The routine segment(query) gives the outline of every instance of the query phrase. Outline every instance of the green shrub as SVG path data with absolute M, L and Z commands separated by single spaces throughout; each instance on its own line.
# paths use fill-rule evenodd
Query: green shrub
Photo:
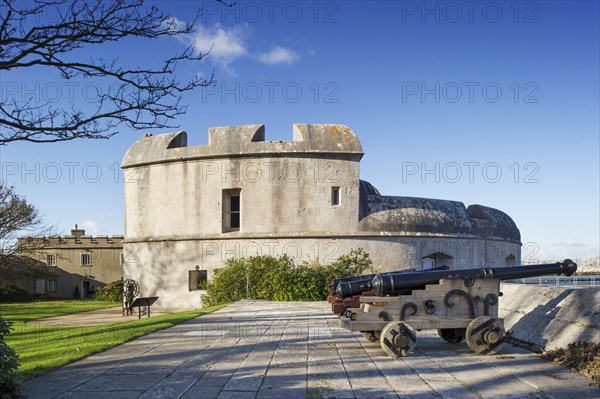
M 340 256 L 336 261 L 329 265 L 323 265 L 318 263 L 314 266 L 323 277 L 326 283 L 321 293 L 321 298 L 326 299 L 330 291 L 329 285 L 334 278 L 343 278 L 374 273 L 373 265 L 368 253 L 359 247 L 351 250 L 348 254 Z
M 33 301 L 33 297 L 26 291 L 20 288 L 13 286 L 6 286 L 4 287 L 0 287 L 0 302 L 28 302 Z
M 20 382 L 20 375 L 18 371 L 18 357 L 14 351 L 4 342 L 4 337 L 10 333 L 12 323 L 0 317 L 0 397 L 10 397 L 16 394 L 19 388 Z
M 362 248 L 352 249 L 349 254 L 342 256 L 335 262 L 329 265 L 325 265 L 318 262 L 304 263 L 296 266 L 292 259 L 285 255 L 280 257 L 264 256 L 259 256 L 237 259 L 228 259 L 226 267 L 215 270 L 213 279 L 203 287 L 206 291 L 201 300 L 206 307 L 248 298 L 281 301 L 310 301 L 326 299 L 329 292 L 329 285 L 332 279 L 358 275 L 372 271 L 372 263 L 367 253 Z
M 123 284 L 122 280 L 117 280 L 106 285 L 93 293 L 92 299 L 100 301 L 104 301 L 121 302 L 123 298 Z

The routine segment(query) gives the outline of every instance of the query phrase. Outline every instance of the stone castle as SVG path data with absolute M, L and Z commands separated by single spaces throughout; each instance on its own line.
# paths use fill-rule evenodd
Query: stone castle
M 208 145 L 188 147 L 186 132 L 145 136 L 130 147 L 122 161 L 125 177 L 125 217 L 124 276 L 139 281 L 143 296 L 160 296 L 158 306 L 165 308 L 195 308 L 200 306 L 199 282 L 210 279 L 215 268 L 222 267 L 228 258 L 258 255 L 288 255 L 300 261 L 318 260 L 329 262 L 357 247 L 362 247 L 369 253 L 378 272 L 411 268 L 422 269 L 446 264 L 453 268 L 475 266 L 498 266 L 519 264 L 521 254 L 520 233 L 512 219 L 501 211 L 480 205 L 465 206 L 462 202 L 434 199 L 381 195 L 374 186 L 360 178 L 360 163 L 363 153 L 360 141 L 350 127 L 334 124 L 296 124 L 293 128 L 293 141 L 265 141 L 264 125 L 252 125 L 210 128 Z

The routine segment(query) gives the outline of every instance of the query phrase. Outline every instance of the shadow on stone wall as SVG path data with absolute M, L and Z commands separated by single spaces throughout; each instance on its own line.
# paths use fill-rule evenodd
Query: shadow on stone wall
M 501 298 L 499 316 L 505 319 L 505 326 L 512 336 L 542 349 L 551 349 L 568 346 L 568 344 L 581 341 L 600 343 L 600 289 L 580 289 L 514 284 L 503 284 L 501 288 L 505 295 Z

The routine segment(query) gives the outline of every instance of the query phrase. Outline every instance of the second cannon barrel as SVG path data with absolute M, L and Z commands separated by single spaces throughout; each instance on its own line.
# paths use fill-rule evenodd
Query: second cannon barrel
M 380 274 L 373 274 L 371 275 L 366 275 L 341 279 L 334 279 L 331 285 L 335 285 L 335 289 L 332 293 L 341 299 L 360 294 L 363 292 L 371 290 L 372 279 Z M 445 265 L 425 270 L 425 272 L 429 273 L 437 271 L 445 271 L 449 269 L 449 267 Z M 398 271 L 390 273 L 396 274 L 405 275 L 414 273 L 414 269 L 409 269 L 407 270 Z
M 469 279 L 494 278 L 504 280 L 559 274 L 570 276 L 577 270 L 577 265 L 568 258 L 562 262 L 534 265 L 488 268 L 454 269 L 456 270 L 443 271 L 400 273 L 393 272 L 389 273 L 381 273 L 374 277 L 369 287 L 364 287 L 365 289 L 369 288 L 378 296 L 394 296 L 406 294 L 413 290 L 420 289 L 424 289 L 427 284 L 437 284 L 440 279 L 448 278 Z

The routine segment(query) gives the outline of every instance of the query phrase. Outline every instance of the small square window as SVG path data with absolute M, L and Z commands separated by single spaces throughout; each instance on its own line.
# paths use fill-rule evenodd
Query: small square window
M 46 280 L 47 286 L 47 292 L 56 292 L 57 290 L 57 280 L 55 279 L 48 279 L 50 280 Z
M 340 205 L 340 187 L 332 187 L 331 196 L 331 205 Z
M 207 282 L 207 270 L 190 270 L 189 273 L 189 291 L 201 290 L 201 284 Z
M 47 266 L 57 266 L 57 264 L 56 255 L 52 254 L 47 254 L 46 257 L 46 262 Z
M 230 229 L 239 229 L 240 225 L 240 195 L 231 195 L 230 198 Z
M 81 255 L 80 253 L 81 266 L 91 266 L 92 264 L 91 254 L 87 253 L 82 253 Z
M 229 189 L 227 190 L 223 190 L 222 199 L 223 208 L 222 215 L 222 227 L 223 232 L 234 231 L 239 231 L 241 226 L 241 189 Z

